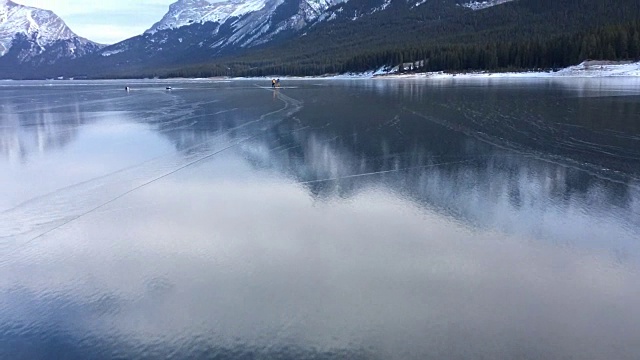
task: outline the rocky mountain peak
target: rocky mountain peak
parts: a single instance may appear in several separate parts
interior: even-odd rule
[[[235,16],[239,16],[262,9],[265,6],[266,0],[180,0],[171,4],[169,10],[162,19],[145,32],[153,34],[158,31],[177,28],[195,23],[214,22],[223,23],[229,18]]]
[[[24,35],[26,38],[31,39],[41,48],[45,47],[58,40],[66,40],[74,38],[79,38],[67,26],[62,19],[50,11],[17,4],[9,0],[0,0],[0,56],[5,55],[10,49],[16,34]]]
[[[79,57],[97,50],[103,46],[76,35],[65,23],[61,18],[51,11],[18,4],[8,0],[0,0],[0,66],[9,67],[16,67],[25,64],[32,64],[29,66],[39,66],[43,64],[52,64],[61,59],[70,59]]]

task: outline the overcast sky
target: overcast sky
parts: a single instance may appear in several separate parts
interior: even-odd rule
[[[61,17],[72,30],[78,35],[99,43],[110,44],[141,34],[159,20],[168,10],[170,4],[177,0],[11,0],[16,3],[51,10]]]

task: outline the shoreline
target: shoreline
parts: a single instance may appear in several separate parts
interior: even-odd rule
[[[143,78],[121,79],[117,78],[109,79],[76,79],[72,78],[60,79],[19,80],[11,79],[0,79],[1,82],[24,81],[48,81],[52,82],[73,81],[180,81],[217,81],[250,80],[269,80],[273,78],[278,78],[292,80],[331,80],[380,79],[425,79],[440,80],[463,79],[550,79],[573,78],[640,78],[640,61],[636,62],[626,61],[622,62],[589,60],[573,66],[556,70],[539,71],[497,72],[480,71],[449,73],[444,71],[434,72],[399,73],[381,68],[375,71],[314,76],[294,76],[272,75],[257,77],[218,77],[196,78]]]

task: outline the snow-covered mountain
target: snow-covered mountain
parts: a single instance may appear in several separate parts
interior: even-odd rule
[[[429,7],[438,13],[432,17],[462,8],[463,0],[176,0],[161,19],[142,34],[113,45],[97,49],[92,53],[71,62],[55,60],[54,72],[40,66],[37,72],[31,71],[27,75],[40,77],[45,76],[112,76],[116,74],[156,76],[156,69],[173,69],[194,64],[206,64],[219,57],[229,58],[253,49],[276,48],[296,39],[308,39],[312,43],[322,42],[335,36],[343,40],[347,38],[383,38],[388,36],[389,30],[370,24],[380,23],[392,24],[429,18],[432,15],[409,15],[416,10],[428,14],[427,4],[437,4]],[[21,53],[34,53],[37,42],[31,41],[34,33],[25,30],[18,36],[22,41],[7,42]],[[66,31],[62,37],[76,36],[58,19]],[[487,4],[496,4],[510,0],[488,0]],[[0,2],[15,8],[16,5],[6,0]],[[67,50],[62,47],[57,53],[63,53]],[[24,15],[24,19],[35,18]],[[0,56],[0,67],[4,63]],[[46,63],[39,58],[39,64]],[[360,26],[355,23],[369,24]]]
[[[348,0],[179,0],[171,5],[167,14],[143,34],[105,48],[98,52],[89,60],[93,64],[103,64],[110,69],[141,66],[170,65],[182,63],[205,62],[217,56],[232,54],[237,51],[289,38],[300,33],[300,30],[316,22],[326,9]]]
[[[583,15],[602,0],[581,0],[577,7],[571,0],[551,1],[541,7],[538,0],[176,0],[161,19],[142,34],[104,48],[72,33],[57,16],[50,12],[18,5],[8,0],[0,0],[0,77],[26,78],[62,77],[110,77],[201,76],[245,74],[250,76],[277,73],[305,73],[370,70],[371,63],[388,66],[405,62],[407,56],[416,61],[427,61],[433,54],[430,50],[441,38],[445,45],[465,39],[478,40],[477,33],[485,33],[494,40],[504,32],[524,26],[547,37],[552,35],[557,24],[563,24],[564,32],[569,26],[574,32],[589,27]],[[625,9],[611,23],[633,20],[634,0],[618,0],[625,3]],[[589,15],[589,25],[595,19],[609,19],[613,16],[603,5],[595,15]],[[577,14],[567,18],[558,19],[554,14]],[[515,41],[523,42],[527,32],[522,32]],[[403,48],[412,50],[399,54]]]
[[[292,19],[289,23],[309,22],[315,20],[325,10],[329,7],[348,0],[301,0],[297,1],[277,0],[180,0],[171,5],[167,15],[145,32],[152,34],[160,30],[173,29],[197,23],[214,22],[223,25],[229,18],[240,18],[249,13],[250,23],[261,24],[265,18],[269,18],[277,11],[286,9]],[[272,21],[270,25],[275,25],[276,21]]]
[[[100,45],[78,36],[55,14],[50,11],[17,4],[9,0],[0,0],[0,57],[5,63],[9,61],[16,64],[29,63],[37,64],[44,63],[52,63],[61,58],[76,58],[100,49]]]

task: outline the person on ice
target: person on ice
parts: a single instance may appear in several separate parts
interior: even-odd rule
[[[272,79],[272,88],[275,88],[276,86],[276,80],[274,79]]]

